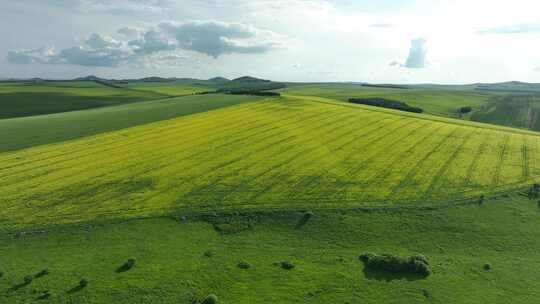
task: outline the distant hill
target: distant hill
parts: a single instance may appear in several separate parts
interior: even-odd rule
[[[253,83],[268,82],[272,82],[269,80],[261,79],[249,76],[243,76],[232,80],[232,82],[241,83]]]
[[[107,79],[98,77],[94,75],[88,75],[90,76],[80,77],[73,79],[73,81],[107,81]]]
[[[515,81],[508,81],[510,82],[492,83],[491,84],[485,83],[481,83],[475,84],[475,89],[478,90],[496,91],[517,92],[540,92],[540,83],[530,83]]]
[[[215,78],[211,78],[207,80],[207,82],[214,83],[226,83],[232,81],[228,79],[223,77],[213,77]]]
[[[274,82],[269,80],[261,79],[250,76],[243,76],[232,80],[220,86],[219,89],[222,91],[235,91],[239,90],[260,91],[280,89],[286,87],[285,83],[278,82]]]

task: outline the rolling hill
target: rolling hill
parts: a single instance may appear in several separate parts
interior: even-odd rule
[[[458,110],[460,107],[469,106],[476,109],[489,102],[495,96],[495,93],[468,90],[431,88],[416,87],[412,86],[406,89],[384,87],[368,86],[357,84],[343,84],[333,83],[331,84],[320,84],[288,85],[290,86],[282,91],[289,94],[331,98],[339,100],[346,101],[350,98],[384,98],[404,102],[412,106],[422,108],[426,113],[443,117],[456,118],[460,117]]]
[[[540,238],[537,224],[540,219],[536,199],[524,191],[540,179],[539,134],[524,130],[353,104],[317,96],[292,95],[293,86],[278,98],[217,94],[176,97],[73,112],[0,120],[0,203],[0,302],[5,303],[200,303],[209,294],[217,294],[220,303],[502,303],[529,303],[540,297],[537,276],[540,266],[537,250]],[[388,253],[403,256],[422,254],[428,258],[432,273],[429,277],[372,270],[357,259],[363,252]],[[449,99],[445,92],[431,90],[423,96],[415,89],[406,89],[426,104],[434,96],[433,106],[445,112],[471,98],[483,105],[482,95],[460,93]],[[318,94],[312,85],[295,93]],[[128,258],[136,262],[129,271],[122,268]],[[170,83],[159,85],[149,82],[158,89],[170,88]],[[287,270],[279,266],[285,261],[295,268]],[[391,93],[396,89],[366,88]],[[320,92],[329,92],[323,84]]]
[[[0,113],[0,119],[39,115],[96,108],[162,98],[167,97],[167,95],[161,94],[155,92],[141,91],[110,87],[93,81],[43,81],[38,83],[32,82],[10,82],[0,83],[0,106],[2,110]]]
[[[0,154],[0,173],[4,207],[0,212],[0,227],[8,228],[91,221],[97,218],[124,218],[154,216],[183,211],[348,208],[363,208],[435,206],[446,202],[474,198],[481,195],[527,186],[540,177],[540,164],[537,158],[539,136],[535,133],[436,117],[341,103],[322,98],[294,96],[287,96],[279,99],[269,99],[84,138],[67,142]]]
[[[235,96],[220,94],[211,95],[196,95],[161,99],[86,110],[18,118],[0,120],[0,130],[2,130],[2,137],[0,137],[0,152],[17,150],[39,145],[54,143],[121,129],[162,120],[170,119],[180,116],[192,114],[261,99],[253,96]]]
[[[470,117],[471,120],[476,121],[508,126],[513,127],[540,131],[540,121],[539,117],[540,111],[540,95],[536,94],[527,94],[522,93],[518,94],[511,94],[500,96],[491,100],[491,101],[475,110]]]

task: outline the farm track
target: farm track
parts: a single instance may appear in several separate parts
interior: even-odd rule
[[[415,165],[412,169],[408,171],[404,178],[401,179],[398,185],[391,190],[389,195],[384,199],[389,199],[390,197],[394,197],[399,191],[403,189],[418,172],[424,162],[440,149],[440,147],[444,145],[447,140],[459,131],[460,128],[454,127],[452,132],[445,136],[442,140],[424,155]]]
[[[472,135],[476,134],[477,130],[471,130],[468,134],[457,147],[450,156],[444,163],[444,165],[440,167],[434,177],[431,181],[428,187],[423,196],[424,199],[432,198],[434,191],[436,191],[442,178],[444,177],[446,172],[460,153],[462,153],[462,149],[473,137]]]
[[[529,157],[530,149],[528,144],[527,143],[527,138],[523,138],[523,143],[521,148],[522,154],[522,178],[523,180],[527,180],[530,174],[529,166],[530,162]]]
[[[124,218],[161,215],[180,210],[255,210],[301,208],[375,208],[422,205],[436,205],[446,200],[466,200],[482,193],[488,194],[520,187],[537,180],[540,169],[536,167],[537,137],[521,133],[421,119],[406,115],[367,110],[359,107],[345,107],[317,100],[284,97],[273,101],[266,100],[169,120],[67,142],[1,154],[0,185],[1,197],[0,228],[16,225],[43,225],[53,218],[61,222],[81,222],[108,216]],[[451,187],[442,187],[450,174],[453,178]]]
[[[506,157],[509,143],[510,137],[509,135],[505,135],[503,138],[503,145],[501,149],[500,150],[499,156],[499,160],[495,168],[495,173],[493,177],[492,185],[495,186],[499,185],[502,168],[504,162]]]

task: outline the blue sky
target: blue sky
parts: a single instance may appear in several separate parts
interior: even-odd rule
[[[381,1],[323,0],[120,0],[28,0],[14,1],[0,0],[0,78],[23,77],[71,78],[90,74],[114,78],[146,77],[150,75],[207,78],[217,76],[234,77],[249,75],[284,81],[364,81],[380,83],[465,83],[515,80],[540,82],[540,23],[537,14],[540,4],[529,0],[502,1],[386,0]]]

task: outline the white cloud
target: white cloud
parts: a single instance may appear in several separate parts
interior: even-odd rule
[[[153,14],[158,14],[163,13],[172,8],[173,1],[167,0],[117,0],[113,1],[103,0],[43,0],[47,3],[61,8],[65,8],[76,12],[89,13],[101,13],[117,15]]]
[[[9,63],[16,64],[25,64],[44,63],[48,63],[54,55],[54,48],[42,47],[43,48],[24,50],[13,50],[8,52],[6,59]]]
[[[394,67],[401,67],[405,68],[416,69],[425,68],[427,65],[427,49],[426,45],[427,41],[422,38],[411,39],[411,44],[408,56],[405,63],[401,63],[395,60],[389,63],[389,66]]]
[[[142,62],[149,64],[152,60],[160,62],[176,58],[162,53],[181,49],[198,52],[215,58],[227,54],[256,54],[268,52],[276,48],[280,44],[275,38],[279,36],[272,32],[259,29],[255,27],[238,23],[228,23],[212,21],[180,23],[166,22],[145,31],[138,31],[139,39],[129,40],[116,40],[112,37],[95,33],[90,35],[81,45],[64,49],[57,53],[53,50],[43,48],[35,50],[15,50],[8,53],[8,62],[15,64],[46,63],[104,67],[115,67],[126,64],[136,64]],[[133,31],[125,27],[117,31],[128,34],[133,34]],[[149,56],[160,52],[160,56]]]
[[[117,33],[120,34],[125,37],[130,38],[135,38],[139,37],[143,30],[133,27],[124,27],[117,30]]]
[[[426,67],[427,63],[426,59],[427,53],[426,40],[422,38],[412,39],[408,57],[403,67],[410,68],[422,68]]]
[[[271,32],[261,30],[254,27],[238,23],[228,23],[212,21],[206,21],[202,22],[192,22],[179,24],[170,22],[160,24],[159,27],[176,38],[178,44],[181,48],[198,52],[211,56],[215,58],[225,54],[238,53],[254,54],[267,52],[277,47],[277,42],[269,40],[262,36],[266,33],[272,35]]]

